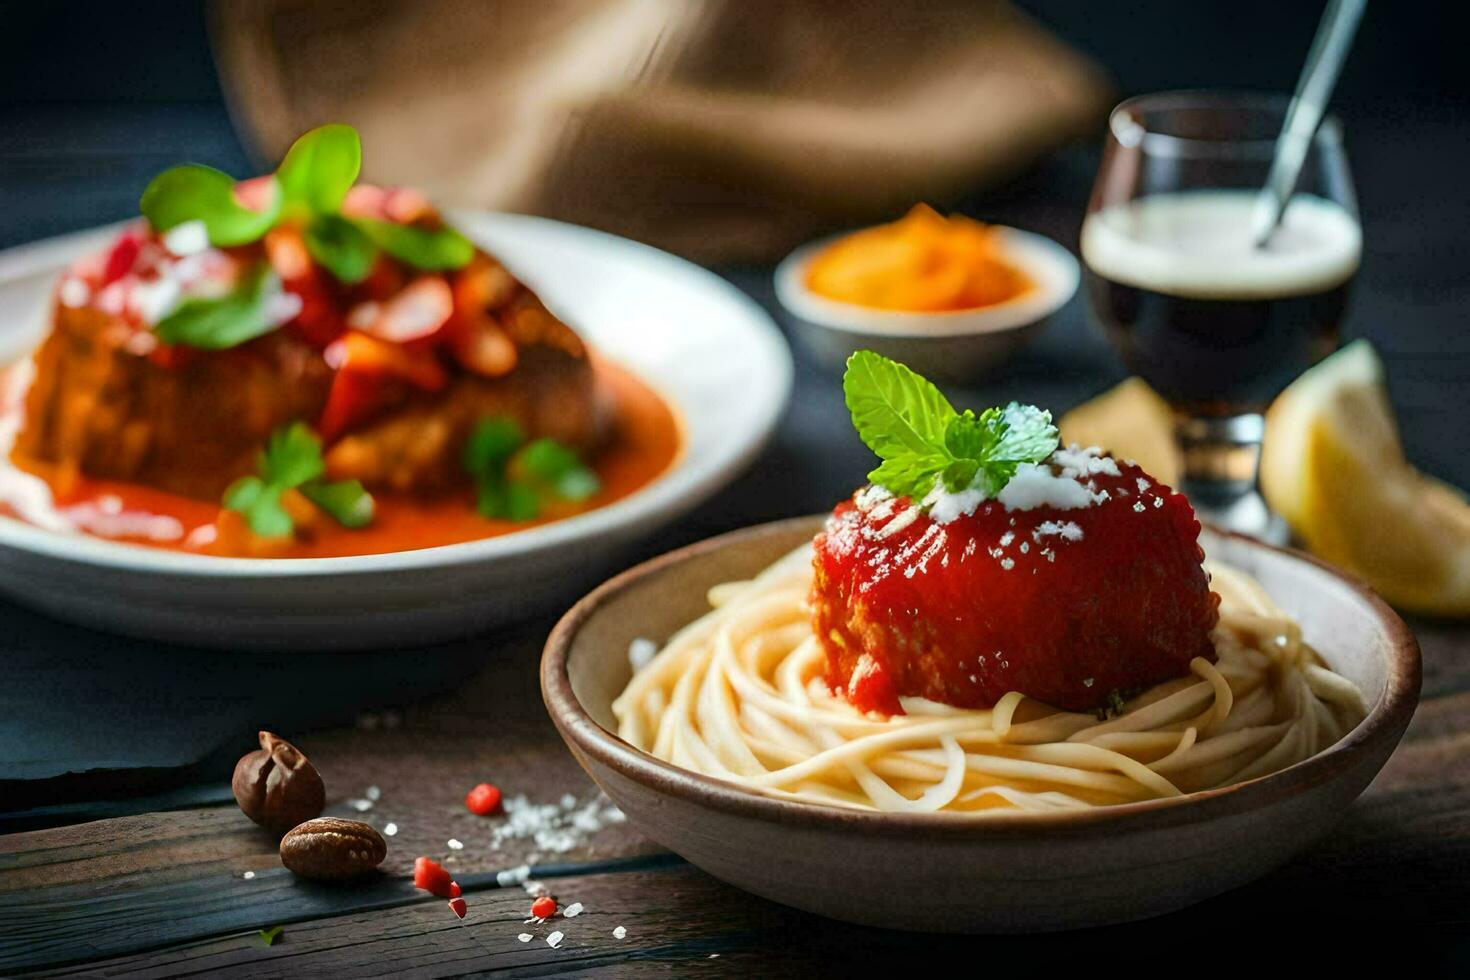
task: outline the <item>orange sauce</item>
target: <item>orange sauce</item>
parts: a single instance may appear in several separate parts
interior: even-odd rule
[[[602,482],[601,491],[588,501],[549,510],[535,521],[517,522],[489,519],[478,514],[471,489],[429,500],[383,492],[374,493],[375,509],[371,524],[350,530],[323,516],[295,540],[273,542],[256,557],[310,558],[348,556],[407,551],[500,536],[601,507],[631,495],[668,470],[682,449],[681,424],[672,410],[657,393],[626,370],[600,357],[597,361],[598,378],[613,401],[613,434],[608,444],[590,462]],[[121,501],[122,510],[171,517],[179,521],[185,532],[181,541],[161,541],[116,538],[160,549],[208,554],[228,554],[197,529],[214,527],[222,511],[218,505],[130,483],[82,476],[58,506],[67,506],[112,496]]]
[[[807,269],[805,284],[812,292],[831,300],[897,312],[952,312],[990,306],[1017,299],[1035,287],[1031,279],[1006,257],[997,229],[957,214],[947,218],[921,203],[899,221],[854,232],[832,243],[817,254]]]

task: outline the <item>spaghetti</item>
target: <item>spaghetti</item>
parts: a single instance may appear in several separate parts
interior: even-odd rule
[[[1363,698],[1352,682],[1326,667],[1292,622],[1253,579],[1238,570],[1207,562],[1214,589],[1222,597],[1220,622],[1213,635],[1218,661],[1194,658],[1188,675],[1162,683],[1124,702],[1113,717],[1059,711],[1011,691],[988,710],[960,709],[919,698],[902,698],[903,715],[862,714],[829,689],[823,678],[826,657],[810,623],[811,546],[803,546],[749,581],[722,584],[709,591],[713,610],[681,630],[634,677],[613,706],[624,741],[683,768],[788,799],[882,811],[1057,810],[1165,798],[1267,775],[1311,756],[1339,740],[1367,714]]]

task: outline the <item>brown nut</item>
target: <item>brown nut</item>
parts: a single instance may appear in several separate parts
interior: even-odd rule
[[[232,789],[240,809],[254,822],[278,834],[282,834],[298,824],[318,816],[325,806],[324,784],[318,772],[305,755],[291,744],[269,732],[261,731],[259,735],[261,749],[241,757],[234,771]]]
[[[373,870],[386,857],[386,843],[373,827],[361,822],[331,817],[322,817],[301,823],[285,835],[280,844],[280,854],[283,865],[299,877],[323,880],[338,880],[357,877]]]

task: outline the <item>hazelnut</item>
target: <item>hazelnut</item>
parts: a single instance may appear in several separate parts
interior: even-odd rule
[[[386,857],[386,843],[374,828],[362,822],[330,817],[323,817],[307,821],[295,827],[283,837],[280,846],[280,854],[283,865],[299,877],[323,880],[338,880],[356,877],[372,871]]]
[[[282,834],[298,824],[318,816],[325,806],[324,784],[318,772],[304,754],[290,743],[269,732],[261,731],[259,735],[261,749],[241,757],[234,771],[232,789],[240,809],[254,822],[278,834]]]

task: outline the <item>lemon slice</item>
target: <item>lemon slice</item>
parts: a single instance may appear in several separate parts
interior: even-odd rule
[[[1065,414],[1058,424],[1063,445],[1097,446],[1121,459],[1131,459],[1159,481],[1177,489],[1182,463],[1174,438],[1172,413],[1165,400],[1140,378],[1131,377],[1115,387]]]
[[[1360,339],[1306,372],[1283,392],[1269,410],[1259,478],[1264,496],[1314,553],[1360,576],[1396,606],[1426,614],[1470,616],[1470,506],[1459,491],[1414,469],[1407,463],[1384,387],[1382,365],[1370,344]]]

